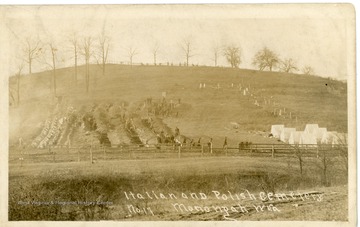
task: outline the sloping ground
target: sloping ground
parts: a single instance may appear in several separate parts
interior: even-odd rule
[[[153,144],[154,140],[151,139],[154,138],[156,136],[154,132],[149,129],[149,128],[144,125],[141,118],[135,118],[133,122],[134,122],[134,126],[136,127],[136,130],[143,144]]]
[[[127,145],[131,143],[130,139],[129,138],[123,128],[118,127],[117,129],[109,131],[107,134],[108,139],[109,138],[111,145],[112,146],[117,147],[123,145]]]
[[[113,104],[108,110],[110,124],[115,128],[109,131],[108,131],[107,135],[110,141],[112,146],[114,146],[127,145],[131,143],[130,139],[127,134],[126,132],[124,122],[125,124],[125,116],[126,110],[120,106],[115,104]]]
[[[82,105],[78,111],[73,106],[67,106],[66,103],[56,105],[51,118],[46,119],[41,125],[42,129],[36,137],[30,137],[31,145],[34,148],[39,148],[43,149],[52,146],[69,146],[76,147],[89,146],[90,144],[117,147],[124,145],[137,144],[157,144],[156,134],[162,134],[170,136],[173,135],[171,129],[158,117],[151,113],[153,117],[141,118],[138,113],[138,109],[135,105],[129,108],[119,106],[113,103],[104,101],[100,104],[92,103],[94,104]]]
[[[132,67],[116,65],[108,65],[107,70],[108,74],[102,78],[98,66],[91,66],[90,93],[86,95],[84,83],[83,67],[79,67],[79,79],[76,84],[72,80],[72,68],[61,69],[57,70],[58,95],[63,96],[63,101],[75,107],[83,105],[100,104],[106,102],[117,103],[121,106],[127,106],[133,103],[140,103],[151,97],[158,100],[162,98],[162,94],[166,91],[166,100],[177,102],[181,100],[181,104],[174,114],[163,119],[163,123],[172,129],[178,126],[182,134],[197,138],[203,135],[216,138],[220,141],[226,136],[235,145],[242,141],[250,140],[254,142],[258,141],[271,143],[277,141],[269,140],[264,137],[272,124],[284,124],[288,127],[292,127],[302,131],[307,123],[316,123],[330,131],[347,132],[347,107],[346,84],[318,77],[272,72],[262,72],[251,70],[238,70],[226,68],[202,67],[168,67],[140,66]],[[51,114],[56,102],[50,96],[51,76],[50,71],[21,77],[21,107],[10,107],[10,140],[16,143],[20,135],[26,140],[36,137],[41,131],[41,125]],[[229,126],[230,121],[238,124],[239,128],[235,130]],[[206,89],[199,89],[199,83],[206,83]],[[16,78],[11,78],[10,84],[14,84]],[[332,85],[330,90],[327,85]],[[258,135],[253,134],[254,130]],[[219,89],[216,88],[219,83]]]
[[[101,145],[100,144],[99,138],[97,133],[85,131],[81,126],[74,131],[72,139],[72,146],[76,147],[80,147],[87,148],[91,146],[89,145],[97,146]]]

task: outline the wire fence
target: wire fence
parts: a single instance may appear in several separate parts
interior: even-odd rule
[[[327,156],[342,156],[347,154],[347,145],[322,145],[310,144],[298,146],[283,144],[252,144],[247,146],[231,147],[213,148],[205,144],[199,144],[195,146],[157,145],[141,146],[127,146],[112,148],[113,147],[98,146],[76,147],[69,147],[63,146],[49,147],[46,149],[10,149],[9,163],[22,163],[63,162],[93,162],[112,160],[126,160],[170,158],[188,158],[211,157],[237,157],[246,156],[276,158],[299,155],[306,157],[317,157],[325,152]]]

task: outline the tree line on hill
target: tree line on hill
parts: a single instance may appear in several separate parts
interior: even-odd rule
[[[90,36],[82,37],[75,32],[65,41],[66,47],[62,46],[63,50],[71,53],[73,61],[74,69],[73,80],[76,85],[78,78],[78,67],[80,58],[85,62],[85,89],[87,94],[89,92],[90,76],[89,66],[92,60],[96,61],[97,65],[101,68],[102,76],[106,76],[106,65],[108,62],[108,56],[113,43],[108,35],[103,32],[97,37]],[[51,90],[55,98],[57,94],[56,73],[57,66],[61,60],[59,57],[59,49],[60,45],[54,41],[42,41],[38,38],[36,39],[26,38],[23,44],[20,60],[15,75],[17,77],[16,88],[11,89],[10,96],[18,105],[20,102],[20,76],[22,75],[25,65],[27,65],[29,74],[31,74],[33,65],[36,62],[40,64],[45,65],[52,71],[52,81]],[[305,66],[300,70],[295,61],[291,58],[281,59],[278,54],[266,47],[264,47],[255,54],[252,60],[252,65],[263,72],[265,70],[272,71],[276,69],[282,72],[291,73],[299,71],[307,75],[314,75],[314,69],[310,66]],[[228,45],[214,45],[211,50],[212,54],[211,60],[214,62],[214,67],[218,66],[219,57],[224,57],[226,61],[233,68],[238,68],[242,62],[241,55],[241,46],[234,44]],[[191,58],[196,55],[193,41],[189,37],[184,39],[179,43],[179,47],[182,52],[185,61],[184,66],[189,66]],[[139,54],[138,48],[130,45],[126,50],[129,63],[132,67],[134,57]],[[155,42],[151,49],[154,65],[158,65],[157,59],[161,48],[159,43]]]

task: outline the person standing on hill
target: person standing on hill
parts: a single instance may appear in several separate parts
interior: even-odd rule
[[[227,143],[227,138],[226,136],[224,141],[223,148],[226,149],[227,149],[228,144]]]
[[[175,130],[175,137],[181,134],[180,133],[180,132],[178,127],[176,127]]]
[[[197,146],[201,146],[201,137],[200,137],[197,143]]]
[[[195,147],[194,139],[191,139],[190,144],[190,150],[194,145]]]
[[[22,137],[20,137],[19,140],[19,145],[20,153],[23,154],[25,149],[25,145],[24,141]]]
[[[212,154],[213,149],[212,151],[213,145],[212,139],[211,137],[208,143],[209,150],[211,154]]]
[[[22,148],[23,146],[23,138],[21,136],[19,139],[19,148]]]
[[[186,145],[187,141],[186,137],[184,137],[183,140],[183,144]]]

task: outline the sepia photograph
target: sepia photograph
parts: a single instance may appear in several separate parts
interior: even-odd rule
[[[205,221],[209,224],[237,221],[274,224],[279,221],[301,225],[327,223],[327,225],[355,226],[356,206],[355,35],[355,8],[350,4],[183,4],[128,5],[16,5],[0,6],[2,78],[1,102],[6,126],[1,131],[7,140],[1,145],[2,173],[6,183],[1,202],[6,204],[6,218],[9,223],[29,221],[73,221],[77,222],[110,221],[117,223],[149,223],[153,226],[160,221],[167,221],[165,226],[171,226],[179,221],[194,224]]]

